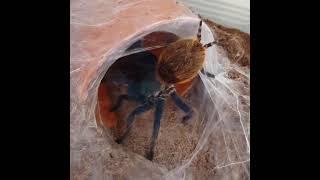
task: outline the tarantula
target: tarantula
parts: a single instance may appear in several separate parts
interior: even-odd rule
[[[123,135],[115,141],[120,144],[127,136],[133,124],[135,117],[155,107],[155,117],[151,141],[150,148],[146,155],[147,159],[152,160],[154,155],[154,150],[160,127],[160,122],[165,105],[165,101],[170,96],[174,102],[186,115],[182,118],[182,122],[186,122],[193,116],[193,109],[186,104],[179,96],[175,90],[174,84],[177,84],[185,82],[195,77],[199,71],[210,77],[214,77],[214,75],[204,71],[202,67],[205,57],[205,49],[216,43],[217,42],[213,42],[203,45],[200,43],[201,37],[202,19],[200,22],[196,39],[181,39],[168,45],[162,52],[158,60],[156,58],[151,52],[142,52],[130,55],[130,62],[136,62],[136,67],[130,67],[135,69],[135,74],[127,75],[128,90],[127,94],[120,95],[110,111],[116,111],[121,105],[124,100],[135,101],[141,104],[130,113],[127,118],[127,127]],[[132,45],[136,46],[137,44]]]

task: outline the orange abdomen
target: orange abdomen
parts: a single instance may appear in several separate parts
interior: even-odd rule
[[[190,79],[190,80],[183,83],[175,84],[176,89],[177,93],[181,96],[184,96],[192,86],[193,82],[194,84],[194,79]],[[155,55],[157,56],[157,61],[161,52],[162,49],[163,51],[163,48],[159,49],[150,51]]]
[[[180,39],[179,38],[179,37],[172,33],[166,32],[154,32],[144,37],[143,43],[145,47],[151,47],[159,45],[166,45],[174,42]],[[177,92],[180,96],[181,96],[185,95],[192,86],[194,79],[192,79],[183,83],[175,84]],[[151,53],[156,56],[157,61],[158,60],[160,55],[165,48],[164,46],[163,48],[161,48],[150,50]]]

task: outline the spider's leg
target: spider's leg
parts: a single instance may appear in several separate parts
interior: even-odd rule
[[[171,95],[171,97],[177,106],[186,113],[188,114],[183,117],[183,121],[181,122],[186,122],[188,120],[192,117],[193,111],[191,107],[190,107],[185,103],[183,101],[177,94],[178,93],[174,92]]]
[[[116,140],[116,141],[119,145],[127,136],[132,126],[133,122],[135,118],[135,116],[136,116],[151,109],[152,107],[151,105],[147,104],[146,105],[142,105],[138,107],[130,113],[128,117],[127,118],[127,128],[125,132],[121,137]]]
[[[130,99],[128,95],[120,95],[117,100],[117,101],[114,106],[110,109],[110,112],[113,112],[117,110],[122,104],[123,100],[129,100]]]
[[[208,43],[202,46],[205,48],[208,48],[212,46],[213,45],[218,44],[217,41],[213,41],[213,42]]]
[[[201,36],[202,24],[202,20],[200,16],[198,17],[200,17],[200,21],[197,34],[197,38],[200,43],[201,40]]]
[[[150,147],[149,151],[145,157],[151,161],[153,160],[154,153],[154,149],[158,135],[160,127],[160,120],[161,120],[164,108],[165,102],[164,100],[159,100],[156,105],[155,114],[155,119],[154,121],[153,132]]]
[[[215,78],[215,75],[206,71],[202,68],[201,71],[202,74],[206,75],[206,76],[211,78]]]

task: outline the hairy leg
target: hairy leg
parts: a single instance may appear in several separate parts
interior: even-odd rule
[[[127,136],[132,126],[133,122],[135,118],[135,116],[136,116],[151,109],[153,107],[149,105],[141,105],[131,112],[127,118],[127,128],[125,132],[121,137],[116,140],[116,141],[119,145]]]
[[[202,46],[205,48],[208,48],[216,44],[219,44],[215,41],[208,43]]]
[[[201,40],[201,36],[202,24],[202,20],[201,18],[199,25],[197,34],[197,38],[200,43]],[[200,17],[200,16],[199,15],[199,17]]]
[[[202,26],[202,22],[203,22],[202,18],[198,13],[198,16],[200,20],[200,21],[197,34],[197,38],[200,43],[201,40],[201,36]],[[202,46],[205,48],[208,48],[215,44],[217,44],[217,42],[215,41],[213,42],[208,43]]]
[[[188,114],[184,116],[182,121],[183,123],[190,119],[192,116],[193,111],[191,107],[190,107],[185,103],[183,101],[177,94],[178,93],[174,92],[171,95],[171,97],[177,106],[186,113]]]
[[[146,158],[152,161],[153,159],[154,154],[154,150],[158,135],[160,127],[160,123],[162,116],[164,108],[165,102],[164,100],[159,100],[156,105],[155,116],[153,130],[153,132],[150,147],[149,151],[146,156]]]

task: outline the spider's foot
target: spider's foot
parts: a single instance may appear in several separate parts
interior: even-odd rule
[[[151,161],[152,161],[154,156],[154,152],[153,151],[149,151],[148,153],[147,151],[146,158]]]

